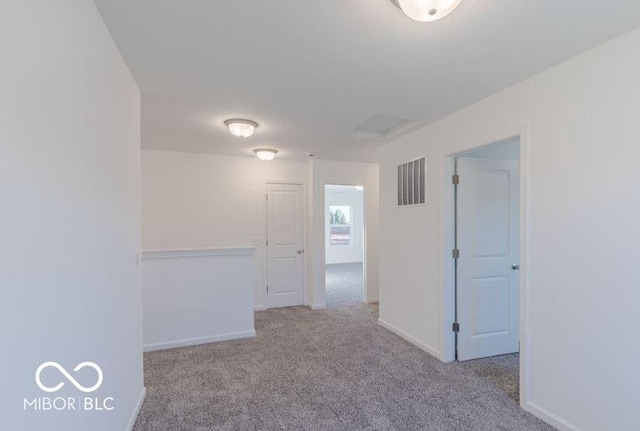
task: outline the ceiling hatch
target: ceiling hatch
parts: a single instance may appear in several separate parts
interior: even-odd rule
[[[374,115],[368,119],[354,129],[351,135],[359,138],[375,140],[385,140],[396,136],[406,131],[416,124],[414,121],[402,118],[379,115]]]

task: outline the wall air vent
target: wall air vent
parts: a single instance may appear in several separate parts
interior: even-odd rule
[[[426,204],[426,158],[422,157],[405,163],[398,166],[397,176],[398,206],[405,206]]]

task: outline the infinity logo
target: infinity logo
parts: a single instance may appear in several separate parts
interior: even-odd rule
[[[97,371],[98,377],[96,384],[88,388],[83,386],[68,373],[59,363],[49,361],[42,364],[37,368],[35,375],[35,380],[38,386],[44,391],[49,393],[58,391],[63,387],[65,383],[61,382],[57,385],[53,387],[48,387],[43,384],[40,379],[40,375],[45,368],[54,367],[64,375],[66,379],[70,382],[79,390],[86,393],[92,392],[98,389],[101,385],[103,381],[103,374],[101,368],[93,362],[83,362],[77,365],[72,371],[77,372],[86,367],[90,367]]]

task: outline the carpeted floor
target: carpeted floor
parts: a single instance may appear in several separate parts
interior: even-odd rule
[[[348,263],[326,265],[326,299],[328,308],[332,308],[358,304],[363,302],[363,292],[364,288],[362,263]],[[472,370],[477,374],[502,390],[517,403],[519,403],[519,354],[512,354],[474,360],[463,362],[462,365]]]
[[[467,361],[461,363],[466,367],[470,368],[480,376],[495,385],[502,390],[517,403],[519,403],[519,354],[502,355],[498,356]]]
[[[256,313],[257,338],[146,353],[144,357],[147,396],[135,427],[135,431],[158,430],[387,430],[548,430],[552,429],[521,409],[500,389],[463,364],[458,363],[444,364],[378,325],[376,305],[360,304],[313,311],[304,307],[276,309]]]
[[[336,264],[326,265],[326,303],[329,308],[351,304],[356,304],[364,302],[363,292],[364,288],[363,275],[363,263],[347,263],[345,264]]]

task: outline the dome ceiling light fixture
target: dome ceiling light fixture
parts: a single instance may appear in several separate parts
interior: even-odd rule
[[[401,9],[407,16],[416,21],[423,22],[432,22],[444,18],[456,9],[463,0],[391,0],[391,2]]]
[[[224,123],[232,134],[237,137],[245,138],[253,135],[256,128],[259,126],[257,122],[251,120],[238,118],[232,118],[224,121]]]
[[[273,160],[278,152],[277,150],[269,148],[257,148],[259,149],[254,149],[253,151],[260,160],[267,161]]]

